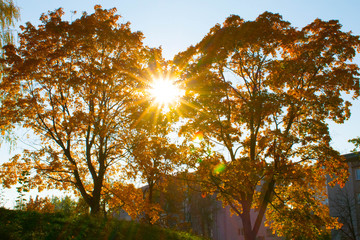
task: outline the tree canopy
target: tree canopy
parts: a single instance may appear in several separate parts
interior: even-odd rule
[[[129,23],[119,24],[115,9],[105,10],[95,5],[95,14],[84,13],[79,19],[69,22],[62,19],[64,12],[60,9],[41,16],[41,24],[36,27],[29,23],[21,27],[19,47],[10,44],[5,46],[5,57],[1,61],[4,67],[1,83],[0,128],[12,126],[18,122],[38,135],[39,147],[25,151],[1,166],[0,182],[7,187],[17,183],[18,179],[40,190],[45,188],[74,189],[90,207],[93,214],[99,213],[101,203],[111,196],[110,205],[116,208],[119,200],[132,217],[145,210],[151,223],[157,220],[156,211],[161,211],[152,201],[153,190],[160,187],[167,175],[179,170],[178,166],[192,168],[195,173],[187,175],[201,185],[203,193],[216,193],[219,200],[241,218],[246,240],[254,240],[266,215],[267,223],[280,235],[295,239],[299,237],[314,239],[328,230],[338,226],[336,220],[330,217],[323,201],[326,196],[325,175],[329,175],[335,183],[342,185],[348,176],[346,162],[332,146],[327,121],[342,123],[350,117],[350,103],[342,98],[346,92],[356,99],[359,95],[359,68],[352,61],[360,45],[359,37],[342,31],[338,20],[323,21],[318,19],[298,30],[279,15],[266,12],[253,21],[246,21],[235,15],[228,17],[223,24],[218,24],[196,45],[177,55],[172,63],[161,58],[161,48],[153,49],[143,46],[143,33],[131,31]],[[153,77],[177,75],[185,91],[180,104],[169,105],[169,112],[164,112],[147,91]],[[126,185],[123,180],[140,178],[150,186],[147,195],[132,185]],[[180,126],[181,145],[170,141],[169,134],[177,131],[172,126]],[[255,222],[250,218],[254,211],[256,216]]]
[[[95,5],[95,13],[89,15],[85,13],[81,18],[68,22],[61,19],[64,13],[61,9],[41,15],[41,23],[37,28],[30,23],[21,27],[20,42],[19,48],[9,44],[5,48],[5,75],[0,86],[3,99],[1,103],[1,124],[9,124],[20,122],[40,137],[40,147],[35,150],[27,150],[21,156],[17,155],[2,166],[1,179],[4,185],[9,186],[24,172],[28,172],[30,187],[66,189],[70,187],[75,188],[90,207],[92,213],[98,213],[104,186],[111,181],[119,181],[121,176],[118,170],[127,157],[126,144],[127,130],[132,123],[131,112],[142,94],[140,90],[144,85],[142,79],[146,66],[146,50],[142,43],[142,33],[130,31],[129,23],[118,24],[119,16],[115,14],[116,9],[105,10]]]
[[[350,114],[349,108],[351,104],[343,99],[343,93],[351,93],[356,99],[359,94],[359,67],[351,62],[359,48],[359,37],[342,31],[338,20],[324,21],[318,19],[301,29],[294,28],[279,15],[266,12],[253,21],[246,21],[235,15],[228,17],[222,25],[218,24],[196,45],[181,53],[175,58],[178,68],[183,70],[182,78],[187,87],[182,111],[188,120],[181,131],[190,141],[195,132],[202,132],[204,143],[198,147],[194,158],[203,188],[212,193],[213,192],[241,218],[246,240],[255,239],[265,213],[274,230],[279,234],[294,237],[302,235],[312,239],[324,231],[323,226],[330,228],[336,226],[334,219],[329,218],[325,207],[321,202],[325,196],[325,175],[329,174],[338,183],[342,183],[347,177],[346,165],[338,152],[330,146],[331,138],[326,120],[331,120],[340,123],[349,118]],[[255,222],[251,222],[250,211],[256,209],[257,217]],[[209,154],[203,151],[201,146],[211,147],[214,151]],[[199,161],[198,154],[204,156]]]
[[[0,3],[0,26],[1,30],[0,37],[0,47],[2,47],[7,44],[13,42],[13,37],[14,35],[11,28],[9,27],[14,27],[15,23],[20,17],[19,8],[15,6],[15,5],[12,0],[1,0]]]

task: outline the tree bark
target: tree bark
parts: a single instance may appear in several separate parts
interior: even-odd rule
[[[244,236],[245,240],[256,240],[257,232],[259,231],[254,230],[252,225],[251,218],[251,203],[250,201],[242,204],[243,208],[243,213],[239,216],[241,217],[244,231]]]
[[[90,206],[90,214],[93,216],[95,216],[99,214],[100,212],[100,201],[97,201],[93,198],[92,198]]]

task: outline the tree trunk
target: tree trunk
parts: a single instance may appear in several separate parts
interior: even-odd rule
[[[149,186],[149,190],[148,201],[147,199],[149,206],[149,208],[152,204],[153,200],[153,188],[154,184],[152,183],[151,183],[147,186]],[[150,217],[149,213],[145,213],[146,222],[149,224],[152,224],[151,220],[152,221],[151,215]]]
[[[101,203],[100,205],[101,199],[101,190],[103,186],[103,181],[105,169],[101,166],[97,177],[93,180],[94,182],[94,186],[90,203],[90,214],[93,215],[97,215],[100,213],[101,207]],[[104,163],[104,160],[102,159],[99,160],[100,163]],[[99,164],[102,165],[104,164]]]
[[[101,206],[100,204],[101,196],[102,181],[101,179],[97,179],[97,181],[94,181],[94,189],[92,193],[92,195],[89,206],[90,206],[90,214],[92,215],[96,215],[100,214]]]
[[[93,201],[90,205],[90,214],[93,216],[95,216],[99,214],[100,212],[100,202],[98,201]]]
[[[253,231],[251,222],[250,213],[250,212],[246,213],[243,213],[245,214],[241,216],[244,232],[244,236],[245,240],[256,240],[256,236],[257,234]]]
[[[243,211],[241,215],[240,216],[242,220],[242,223],[244,231],[244,236],[245,240],[256,240],[256,237],[259,229],[253,229],[252,223],[251,220],[251,201],[247,201],[249,202],[243,202],[242,207],[243,205]]]

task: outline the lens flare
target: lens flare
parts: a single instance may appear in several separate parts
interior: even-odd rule
[[[199,132],[196,132],[193,137],[192,140],[192,141],[196,143],[200,143],[204,139],[203,134],[200,130]]]
[[[218,174],[224,171],[226,167],[225,164],[221,163],[220,163],[216,165],[213,171],[215,173],[213,174]]]

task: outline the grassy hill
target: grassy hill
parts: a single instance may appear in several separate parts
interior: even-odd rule
[[[190,235],[189,233],[179,232],[168,229],[164,229],[156,226],[145,225],[134,222],[121,221],[98,218],[93,218],[89,216],[80,216],[72,217],[66,216],[60,213],[45,213],[18,211],[0,208],[0,239],[5,240],[7,239],[12,240],[51,240],[56,239],[60,240],[75,239],[97,240],[101,239],[112,240],[201,240],[202,238]]]

